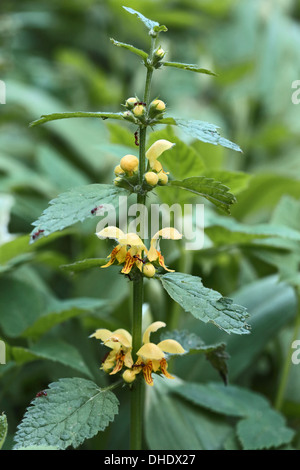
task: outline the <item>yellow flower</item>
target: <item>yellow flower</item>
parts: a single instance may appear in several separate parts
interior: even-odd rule
[[[151,324],[144,333],[143,338],[143,345],[137,352],[138,359],[132,367],[132,374],[139,374],[142,370],[145,381],[148,385],[153,386],[152,372],[161,372],[166,377],[171,379],[175,378],[167,372],[168,365],[165,357],[165,353],[176,354],[183,354],[185,351],[179,343],[172,339],[164,340],[157,344],[151,343],[150,340],[150,334],[167,325],[164,322],[158,321]]]
[[[171,148],[175,145],[175,144],[167,140],[163,139],[157,141],[150,147],[146,153],[146,158],[147,158],[149,162],[150,168],[158,173],[161,172],[165,173],[161,164],[158,160],[162,153]]]
[[[101,239],[108,238],[117,240],[119,244],[114,248],[109,256],[110,258],[109,262],[101,268],[105,268],[110,266],[117,260],[119,264],[125,263],[123,268],[121,272],[124,274],[129,274],[133,266],[136,265],[142,272],[143,263],[141,259],[142,253],[146,248],[142,241],[138,235],[134,233],[130,233],[126,234],[118,228],[113,226],[108,226],[101,231],[95,234]]]
[[[164,258],[158,248],[159,237],[166,239],[178,240],[182,238],[182,236],[175,228],[167,227],[169,228],[164,228],[157,232],[153,237],[151,241],[150,248],[149,250],[146,250],[148,260],[151,262],[158,260],[159,264],[167,271],[174,272],[174,271],[168,269],[165,265]]]
[[[98,329],[89,337],[94,337],[101,340],[105,346],[106,346],[113,350],[106,356],[102,364],[101,369],[108,373],[110,371],[110,375],[116,374],[118,372],[123,368],[123,365],[130,369],[133,364],[131,353],[132,347],[132,338],[129,332],[124,329],[118,329],[113,332],[107,329]]]

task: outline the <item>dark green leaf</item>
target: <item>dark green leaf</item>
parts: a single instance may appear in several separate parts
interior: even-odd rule
[[[93,268],[98,268],[104,265],[108,262],[107,258],[97,258],[93,259],[87,259],[75,262],[71,264],[66,265],[62,265],[61,268],[62,269],[66,271],[73,272],[79,272]]]
[[[7,434],[8,427],[7,418],[5,414],[3,412],[0,416],[0,451],[5,441]]]
[[[70,191],[61,194],[55,199],[49,202],[49,206],[43,213],[35,223],[31,224],[38,228],[32,231],[31,240],[33,242],[33,236],[41,230],[43,231],[37,238],[49,235],[54,232],[59,231],[80,221],[84,221],[85,219],[95,217],[92,211],[100,206],[112,205],[117,209],[119,202],[119,197],[128,195],[130,193],[127,190],[111,185],[92,184],[71,189]]]
[[[165,66],[173,67],[186,70],[209,75],[215,76],[217,75],[213,72],[209,70],[202,68],[201,68],[196,65],[192,64],[188,64],[173,62],[164,61],[163,64]]]
[[[31,446],[50,445],[63,450],[71,446],[75,448],[82,444],[85,440],[90,438],[106,428],[118,412],[118,401],[115,395],[109,390],[101,389],[91,381],[76,378],[61,379],[57,382],[50,385],[46,392],[48,396],[33,399],[32,406],[28,408],[15,436],[16,448]]]
[[[212,323],[228,333],[245,334],[249,334],[249,326],[245,324],[245,320],[249,315],[244,307],[234,304],[232,300],[221,296],[221,294],[211,289],[204,287],[199,277],[181,273],[168,273],[160,277],[162,284],[172,299],[179,303],[184,310],[191,313],[194,317],[206,323]]]
[[[205,198],[224,211],[230,214],[230,206],[236,202],[235,196],[229,192],[229,188],[221,183],[211,178],[208,178],[204,176],[196,176],[194,177],[187,178],[181,181],[172,181],[168,184],[171,186],[176,186],[180,188],[191,192],[197,195],[201,196]]]

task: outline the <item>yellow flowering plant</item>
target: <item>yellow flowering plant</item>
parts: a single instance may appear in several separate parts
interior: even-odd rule
[[[180,326],[178,313],[183,316],[185,311],[204,323],[212,323],[228,334],[249,334],[249,328],[245,321],[248,315],[246,309],[225,298],[219,293],[204,286],[198,276],[175,271],[178,259],[161,253],[160,240],[171,240],[174,248],[180,252],[180,259],[186,259],[182,242],[184,234],[175,227],[174,220],[148,238],[144,236],[146,207],[154,194],[157,198],[156,190],[167,191],[177,188],[208,200],[219,208],[228,212],[228,208],[236,199],[222,183],[198,174],[182,180],[176,180],[167,162],[178,159],[175,142],[164,138],[156,138],[152,144],[147,143],[147,132],[158,124],[176,127],[203,142],[219,145],[237,151],[241,151],[237,145],[219,135],[216,126],[202,121],[178,119],[165,114],[168,108],[163,99],[151,97],[152,74],[159,68],[170,67],[213,75],[209,70],[193,65],[165,61],[166,53],[158,42],[160,34],[167,31],[166,27],[125,6],[127,12],[138,17],[147,28],[151,42],[149,53],[127,44],[112,40],[113,44],[137,55],[142,61],[146,69],[145,87],[142,100],[134,95],[125,100],[124,110],[120,112],[76,112],[45,115],[33,122],[34,126],[58,119],[91,117],[98,119],[114,119],[132,126],[135,143],[138,148],[138,155],[130,154],[124,155],[114,170],[115,177],[110,184],[94,184],[72,189],[52,201],[49,207],[34,224],[35,228],[31,235],[31,243],[80,221],[97,216],[106,204],[117,208],[121,197],[134,198],[142,213],[139,232],[109,224],[96,231],[96,236],[102,241],[105,259],[92,259],[82,260],[72,265],[72,269],[86,269],[97,265],[106,272],[106,268],[117,267],[119,273],[132,288],[132,307],[129,312],[123,305],[123,324],[116,325],[116,321],[105,318],[103,326],[99,317],[99,327],[90,337],[101,342],[106,351],[106,355],[98,367],[105,376],[107,387],[102,387],[82,379],[67,379],[49,388],[42,413],[50,412],[62,396],[73,405],[61,409],[64,419],[64,426],[53,428],[51,440],[60,448],[79,445],[86,438],[91,437],[108,425],[118,411],[118,399],[112,390],[123,387],[130,397],[130,449],[139,450],[143,448],[143,439],[145,398],[144,385],[148,395],[160,380],[174,379],[173,365],[183,356],[192,353],[204,354],[227,382],[227,356],[223,344],[206,346],[190,332],[177,330]],[[164,316],[170,320],[169,324],[154,316],[143,331],[143,307],[145,303],[145,284],[152,285],[158,282],[178,307],[177,314]],[[23,433],[24,425],[17,436],[18,445],[23,446],[29,442],[35,445],[42,441],[39,434]],[[156,341],[150,341],[150,335],[158,335],[159,328],[171,326],[175,327]],[[73,429],[77,414],[76,403],[83,403],[80,418]],[[104,244],[115,243],[108,257]],[[130,331],[122,327],[131,321]],[[41,411],[36,401],[37,410],[35,416]],[[73,412],[69,421],[68,410]],[[90,418],[96,414],[100,420]]]

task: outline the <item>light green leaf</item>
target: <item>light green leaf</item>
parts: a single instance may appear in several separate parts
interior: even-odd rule
[[[34,127],[38,125],[43,124],[47,122],[56,120],[74,118],[99,118],[103,120],[108,119],[116,119],[123,120],[123,113],[94,112],[83,112],[79,111],[77,112],[67,112],[55,113],[44,115],[40,118],[30,123],[30,127]]]
[[[53,446],[46,446],[48,445],[41,446],[43,445],[39,446],[39,445],[36,446],[32,445],[34,446],[21,447],[15,450],[22,451],[54,451],[61,450],[57,447]]]
[[[137,16],[145,25],[149,30],[153,30],[155,27],[159,27],[160,26],[158,22],[150,20],[143,15],[137,11],[131,8],[124,6],[122,7],[128,12],[132,14]]]
[[[292,229],[300,231],[300,201],[293,198],[285,194],[279,202],[274,211],[271,218],[271,223],[275,225],[283,225],[288,227]]]
[[[124,48],[134,53],[139,56],[145,61],[147,61],[148,55],[146,52],[133,46],[132,45],[121,42],[118,41],[112,38],[109,40],[111,41],[113,45]]]
[[[243,172],[237,171],[215,170],[205,169],[205,177],[212,178],[216,180],[229,187],[231,192],[235,195],[239,194],[241,192],[246,189],[251,181],[252,175]]]
[[[237,425],[237,429],[238,437],[245,450],[259,450],[279,447],[285,444],[290,443],[294,435],[294,431],[291,429],[286,427],[285,420],[282,415],[273,410],[269,409],[240,421]]]
[[[249,334],[249,326],[245,324],[245,320],[249,315],[244,307],[234,304],[232,300],[221,296],[221,294],[211,289],[204,287],[199,277],[181,273],[168,273],[160,277],[162,284],[172,299],[179,303],[184,310],[191,313],[194,317],[206,323],[212,323],[227,333],[244,334]]]
[[[79,272],[87,270],[93,268],[98,268],[104,265],[108,262],[108,258],[93,258],[95,259],[90,258],[90,259],[81,260],[73,263],[72,264],[62,265],[61,267],[64,271],[75,272]]]
[[[230,206],[236,202],[235,196],[229,192],[229,188],[218,181],[215,181],[214,179],[203,176],[195,176],[193,177],[187,178],[181,181],[170,181],[169,186],[175,186],[188,191],[205,198],[224,211],[230,214]]]
[[[218,131],[218,127],[212,124],[203,121],[197,120],[186,120],[169,117],[158,120],[158,124],[165,124],[176,125],[185,132],[195,138],[203,142],[208,143],[215,145],[220,145],[227,148],[240,152],[242,152],[241,148],[236,144],[220,136]]]
[[[28,409],[18,429],[15,439],[16,444],[15,449],[35,445],[49,445],[64,450],[70,446],[77,447],[87,439],[91,438],[108,426],[118,412],[118,401],[115,395],[109,390],[101,389],[91,381],[77,378],[68,378],[49,385],[46,397],[36,398]]]
[[[75,188],[67,192],[61,194],[55,199],[49,202],[49,206],[38,219],[32,225],[38,228],[32,231],[31,238],[31,242],[34,242],[33,236],[38,233],[37,239],[63,229],[85,219],[95,217],[92,211],[97,208],[112,205],[117,209],[120,197],[129,195],[128,191],[113,185],[101,184],[92,184]],[[44,232],[39,233],[39,229]]]
[[[0,451],[5,441],[7,434],[8,427],[7,418],[5,414],[3,412],[0,416]]]
[[[215,73],[207,69],[201,68],[196,65],[192,64],[188,64],[173,62],[164,61],[162,64],[165,66],[178,68],[199,73],[206,74],[214,76],[218,76]]]

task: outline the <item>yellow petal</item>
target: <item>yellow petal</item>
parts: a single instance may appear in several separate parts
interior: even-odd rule
[[[144,243],[142,241],[139,236],[135,233],[130,233],[126,234],[123,234],[119,239],[120,244],[125,245],[129,245],[136,248],[140,249],[144,249],[145,247]]]
[[[162,350],[156,345],[148,342],[141,347],[137,353],[137,355],[144,359],[145,360],[160,360],[164,358],[164,354]]]
[[[109,226],[98,232],[96,233],[97,237],[101,239],[110,238],[118,240],[124,236],[124,232],[120,229],[114,226]]]
[[[131,342],[124,336],[120,334],[112,334],[108,340],[109,342],[120,343],[120,345],[125,347],[126,348],[131,348]]]
[[[166,326],[165,322],[157,321],[147,326],[149,327],[145,330],[142,341],[143,341],[143,344],[149,343],[150,341],[150,335],[152,332],[156,332],[159,329]]]
[[[126,330],[121,328],[116,330],[112,333],[124,336],[127,340],[127,341],[130,345],[131,348],[132,342],[132,338],[131,334]]]
[[[176,229],[171,227],[165,227],[157,232],[153,237],[152,240],[155,240],[161,237],[161,238],[168,239],[177,240],[182,238],[182,234]]]
[[[103,342],[107,341],[112,334],[112,333],[110,330],[106,329],[97,329],[91,336],[90,334],[90,338],[94,337],[97,339],[99,339]]]
[[[150,162],[150,164],[160,157],[161,154],[165,151],[173,147],[175,144],[167,140],[163,139],[157,141],[150,147],[146,153],[146,157]]]
[[[176,341],[172,339],[166,339],[168,340],[164,340],[157,344],[157,348],[158,347],[163,351],[167,353],[176,354],[182,354],[185,352],[186,352],[180,344]]]

